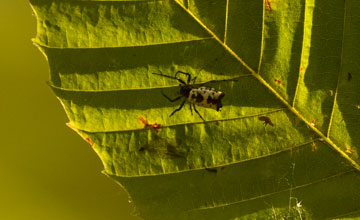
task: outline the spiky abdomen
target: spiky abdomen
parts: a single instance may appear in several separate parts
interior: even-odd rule
[[[188,101],[196,105],[214,109],[215,110],[219,111],[222,106],[221,100],[224,96],[225,95],[222,91],[217,91],[213,88],[207,87],[201,87],[197,88],[194,88],[189,92]]]

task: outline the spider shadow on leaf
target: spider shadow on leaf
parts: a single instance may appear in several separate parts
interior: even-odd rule
[[[146,153],[150,155],[152,155],[165,159],[186,159],[189,152],[189,147],[186,145],[182,144],[182,140],[178,138],[170,139],[166,139],[162,137],[157,134],[152,133],[152,140],[148,143],[140,147],[138,151],[141,153]]]

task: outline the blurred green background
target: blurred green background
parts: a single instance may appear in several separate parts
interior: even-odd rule
[[[0,9],[1,41],[1,78],[0,97],[1,135],[0,172],[1,176],[0,187],[0,220],[7,220],[45,220],[60,220],[104,219],[139,220],[139,218],[131,216],[134,207],[129,203],[126,192],[112,180],[100,173],[103,168],[101,162],[91,147],[69,128],[65,124],[68,120],[61,105],[46,83],[49,77],[48,65],[45,58],[33,44],[31,40],[36,34],[36,19],[28,1],[24,0],[14,0],[10,1],[3,1]]]

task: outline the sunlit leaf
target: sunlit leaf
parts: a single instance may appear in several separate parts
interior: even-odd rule
[[[48,59],[51,75],[49,84],[64,107],[70,121],[69,126],[90,143],[104,164],[104,173],[114,179],[128,191],[140,217],[147,219],[319,219],[341,217],[356,218],[360,210],[360,184],[358,152],[360,148],[360,16],[360,2],[353,0],[323,1],[319,0],[267,1],[229,0],[88,1],[31,0],[38,22],[38,33],[34,41]],[[174,98],[179,96],[179,81],[151,73],[173,76],[178,71],[186,72],[197,78],[195,86],[213,80],[228,80],[206,84],[225,93],[221,112],[209,108],[197,107],[205,122],[186,105],[172,117],[168,117],[182,102],[169,102],[161,93]]]

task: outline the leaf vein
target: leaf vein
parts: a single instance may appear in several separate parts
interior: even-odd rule
[[[313,13],[312,12],[313,8],[307,6],[308,2],[306,0],[305,3],[305,7],[304,5],[305,10],[304,15],[304,24],[303,31],[304,29],[303,35],[302,48],[301,50],[300,64],[298,76],[297,83],[295,90],[294,96],[292,104],[292,107],[295,108],[296,99],[298,94],[298,90],[299,88],[302,75],[301,75],[304,70],[302,68],[303,63],[301,61],[303,61],[305,55],[304,54],[305,49],[307,41],[305,41],[306,37],[312,33],[308,33],[307,31],[311,32],[311,30],[310,28],[306,28],[306,25],[308,22],[313,23],[307,20],[311,19],[312,20],[313,16],[312,18]],[[308,12],[310,13],[307,13]]]
[[[51,47],[47,45],[42,44],[41,42],[37,42],[36,39],[33,39],[33,43],[37,46],[44,47],[44,48],[61,49],[79,49],[77,50],[86,49],[86,50],[93,49],[105,49],[112,48],[110,49],[118,48],[122,48],[141,47],[151,46],[173,44],[183,43],[200,41],[209,40],[213,39],[213,37],[204,37],[202,38],[198,38],[186,40],[176,41],[167,42],[163,42],[148,44],[129,45],[118,46],[110,47],[90,47],[92,48],[86,47]]]
[[[333,120],[337,99],[339,87],[341,77],[341,73],[343,62],[344,47],[343,45],[341,49],[340,60],[340,64],[336,89],[335,91],[333,104],[330,118],[327,132],[327,136],[328,138],[330,137],[330,133]],[[346,3],[345,1],[344,8],[344,14],[343,27],[342,40],[342,44],[344,43],[345,33],[346,12]]]
[[[265,194],[251,198],[239,201],[231,202],[230,202],[226,204],[217,205],[209,207],[202,207],[194,209],[189,210],[186,212],[191,212],[205,210],[223,207],[227,207],[228,206],[242,203],[259,199],[261,199],[286,192],[295,190],[299,189],[316,184],[327,181],[327,180],[352,173],[357,171],[353,169],[350,170],[325,177],[316,181],[315,181],[305,184],[289,188],[289,189],[279,191],[271,193]]]
[[[229,163],[225,163],[217,166],[213,166],[205,167],[207,168],[205,169],[217,168],[225,166],[237,164],[249,161],[254,160],[260,159],[273,156],[287,151],[291,151],[297,148],[304,146],[308,144],[314,143],[322,140],[320,139],[316,139],[314,140],[309,141],[302,143],[301,143],[295,146],[294,145],[290,145],[290,146],[286,148],[269,154],[243,160]],[[204,170],[205,168],[192,168],[194,169],[182,170],[175,172],[160,173],[154,174],[148,174],[136,176],[122,176],[120,177],[127,178],[138,178],[146,176],[156,176],[172,174],[177,174],[187,172],[197,171]],[[81,133],[79,133],[76,129],[75,132],[77,132],[81,137]],[[69,127],[73,129],[75,128],[71,127]]]
[[[231,0],[227,0],[226,5],[226,11],[225,20],[225,24],[224,39],[224,44],[226,44],[227,37],[227,33],[228,29],[227,31],[228,25],[228,18],[229,2]]]
[[[262,17],[263,15],[262,24],[262,34],[261,39],[260,56],[259,61],[258,70],[257,70],[260,75],[260,72],[262,63],[264,48],[264,44],[265,38],[264,40],[265,33],[263,32],[265,32],[264,28],[265,24],[264,25],[265,21],[265,18],[264,20],[265,14],[265,9],[266,11],[264,2],[263,0],[263,13]]]
[[[275,109],[270,111],[266,111],[251,115],[242,116],[238,117],[228,118],[223,119],[211,120],[206,121],[206,123],[210,123],[214,122],[223,121],[238,120],[247,118],[251,118],[265,115],[277,112],[286,110],[286,108],[278,108],[280,109]],[[82,129],[77,128],[73,125],[69,123],[68,122],[68,126],[72,129],[76,131],[76,130],[83,131],[89,133],[107,133],[126,132],[137,131],[141,130],[150,129],[152,128],[140,128],[136,129],[120,130],[113,130],[103,131],[99,132],[89,131]],[[170,127],[180,126],[185,125],[204,124],[204,122],[203,121],[200,121],[196,122],[192,122],[182,123],[167,125],[161,125],[161,128]]]

